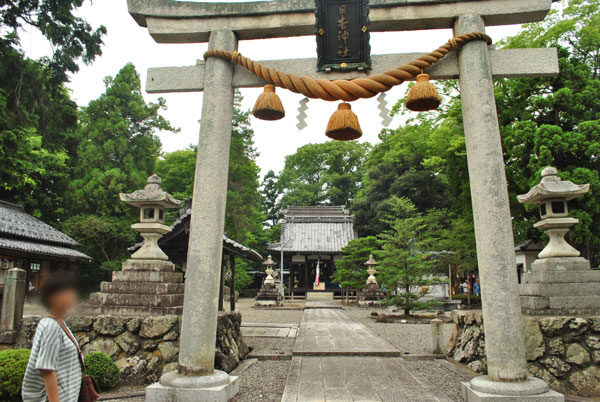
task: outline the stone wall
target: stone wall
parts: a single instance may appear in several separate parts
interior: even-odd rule
[[[559,392],[583,396],[600,396],[600,316],[584,318],[578,317],[540,317],[524,316],[524,324],[528,363],[531,374],[545,380],[551,388]],[[481,311],[453,311],[452,316],[456,325],[445,350],[446,355],[454,361],[468,365],[475,372],[482,373],[486,372],[485,343]]]
[[[179,350],[179,316],[175,315],[140,317],[127,317],[104,315],[74,317],[66,321],[79,341],[84,354],[94,351],[101,351],[111,356],[121,371],[121,382],[128,384],[148,384],[156,381],[164,371],[176,370]],[[237,313],[226,313],[218,316],[215,368],[229,372],[250,352],[241,334],[241,315]],[[33,336],[40,317],[26,317],[16,344],[11,347],[30,348]]]

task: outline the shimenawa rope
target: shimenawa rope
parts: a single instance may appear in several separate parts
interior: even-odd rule
[[[217,57],[239,65],[243,67],[268,83],[291,91],[296,93],[300,93],[310,98],[317,98],[329,101],[352,101],[362,98],[370,98],[395,86],[400,85],[404,82],[413,79],[423,71],[438,62],[448,54],[471,40],[485,40],[488,44],[492,43],[491,37],[482,32],[472,32],[453,37],[445,44],[433,51],[393,70],[363,78],[357,78],[350,80],[338,80],[316,79],[305,76],[299,76],[275,70],[248,58],[235,51],[228,51],[216,49],[207,51],[204,55],[205,60],[209,57]]]

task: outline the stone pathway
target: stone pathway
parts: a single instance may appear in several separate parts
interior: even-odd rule
[[[305,310],[296,342],[293,352],[294,356],[316,356],[339,355],[362,356],[400,356],[401,352],[386,341],[376,335],[362,324],[350,318],[343,310],[333,309],[310,309]]]
[[[305,311],[296,342],[283,396],[281,402],[351,402],[356,401],[369,402],[373,401],[386,402],[434,402],[450,402],[451,400],[421,375],[411,370],[409,364],[399,357],[401,352],[367,328],[349,317],[342,310],[328,309],[311,309]]]
[[[290,324],[255,323],[242,323],[241,328],[244,337],[252,337],[275,338],[295,338],[298,331],[298,325]]]

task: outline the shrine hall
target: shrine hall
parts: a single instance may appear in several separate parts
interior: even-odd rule
[[[291,206],[282,211],[283,216],[280,242],[268,244],[268,249],[274,258],[281,259],[281,252],[283,244],[283,280],[287,292],[294,296],[306,296],[308,292],[328,292],[334,295],[342,292],[338,285],[332,282],[336,263],[342,256],[342,250],[349,241],[356,238],[353,223],[353,217],[343,206]]]

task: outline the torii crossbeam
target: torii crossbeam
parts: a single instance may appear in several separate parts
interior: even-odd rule
[[[468,400],[495,400],[507,394],[520,401],[564,401],[564,396],[549,390],[544,382],[528,376],[515,262],[514,244],[499,126],[493,90],[493,78],[534,77],[558,74],[558,61],[555,49],[521,49],[495,50],[477,39],[464,45],[461,49],[426,71],[434,79],[458,78],[460,84],[481,286],[489,377],[479,377],[464,385]],[[168,373],[147,389],[146,398],[150,401],[168,400],[181,401],[201,400],[212,389],[211,400],[228,400],[238,391],[235,379],[223,373],[213,371],[222,234],[223,236],[234,92],[235,88],[263,86],[264,82],[242,68],[220,59],[212,57],[193,66],[154,68],[148,71],[147,91],[151,93],[204,91],[194,188],[178,372]],[[129,13],[158,43],[188,43],[209,42],[209,49],[236,50],[238,40],[314,35],[315,31],[315,5],[313,0],[288,0],[235,3],[205,3],[164,0],[128,0]],[[485,30],[485,26],[527,23],[543,20],[551,7],[552,0],[369,0],[370,32],[453,28],[456,35]],[[316,73],[316,59],[264,61],[265,65],[299,75],[331,79],[351,79],[365,76],[365,72]],[[416,54],[372,55],[373,74],[390,69],[415,58]]]

